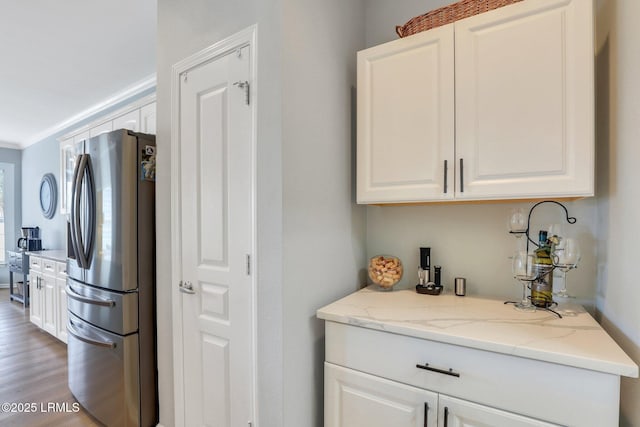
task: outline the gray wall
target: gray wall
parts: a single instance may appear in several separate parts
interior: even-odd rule
[[[640,2],[621,0],[598,0],[596,19],[596,64],[598,167],[598,217],[599,223],[598,248],[598,261],[602,273],[598,279],[597,298],[598,320],[636,363],[640,364],[640,293],[635,256],[638,252],[638,237],[640,233],[640,192],[637,184],[640,179],[638,164],[640,149],[638,142],[638,116],[640,112],[640,83],[637,77],[640,73],[640,29],[636,20],[640,13]],[[640,426],[640,379],[623,378],[621,385],[621,414],[620,425],[624,427]]]
[[[356,81],[355,52],[364,47],[364,5],[363,1],[323,0],[285,0],[283,5],[283,88],[283,193],[284,271],[283,306],[284,314],[284,426],[323,426],[323,404],[324,321],[315,318],[317,309],[359,289],[362,278],[361,270],[365,265],[365,208],[355,204],[354,179],[355,129],[354,88]]]
[[[22,197],[23,210],[22,225],[31,227],[40,226],[42,242],[45,249],[66,249],[66,216],[59,213],[59,194],[57,204],[55,216],[51,219],[46,219],[42,214],[39,202],[39,190],[42,177],[47,173],[54,174],[59,192],[60,180],[60,163],[59,142],[52,137],[24,149],[23,154]]]
[[[4,192],[5,216],[5,250],[15,250],[18,237],[20,237],[20,229],[22,222],[22,194],[21,190],[22,186],[22,152],[19,150],[4,148],[0,148],[0,168],[5,170]],[[4,266],[0,266],[0,284],[4,284],[9,282],[9,276],[8,267]]]

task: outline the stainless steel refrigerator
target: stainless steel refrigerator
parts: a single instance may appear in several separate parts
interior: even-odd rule
[[[155,136],[119,130],[93,137],[75,146],[75,163],[68,228],[67,293],[68,312],[68,385],[78,402],[97,419],[108,426],[155,426],[158,422],[155,302]]]

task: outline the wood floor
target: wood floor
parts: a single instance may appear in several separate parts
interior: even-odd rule
[[[29,310],[24,310],[21,303],[10,302],[8,289],[0,289],[0,406],[0,427],[102,426],[79,406],[67,387],[67,360],[66,345],[29,322]],[[4,412],[5,403],[14,404],[14,410],[21,409],[26,406],[36,412]]]

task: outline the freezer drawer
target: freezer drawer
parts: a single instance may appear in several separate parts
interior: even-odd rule
[[[77,316],[93,325],[114,333],[125,335],[133,333],[138,330],[138,292],[122,293],[112,292],[107,290],[85,285],[68,277],[66,290],[68,310]]]
[[[126,427],[140,425],[140,391],[138,357],[139,359],[139,348],[138,333],[122,337],[89,325],[70,312],[67,327],[68,333],[68,382],[70,390],[81,405],[95,417],[107,426],[121,426]]]

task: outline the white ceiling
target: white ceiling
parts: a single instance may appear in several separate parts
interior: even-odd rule
[[[155,77],[156,65],[156,0],[0,0],[0,145],[23,147],[38,141],[60,130],[62,124],[128,89],[137,87]]]

